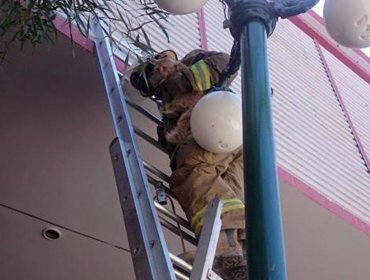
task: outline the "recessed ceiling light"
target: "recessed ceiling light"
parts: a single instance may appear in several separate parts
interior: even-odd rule
[[[47,239],[50,240],[55,240],[59,239],[62,235],[61,231],[58,229],[53,227],[49,227],[42,230],[42,236]]]

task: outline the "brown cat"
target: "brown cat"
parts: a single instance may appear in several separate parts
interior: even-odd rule
[[[155,60],[153,72],[149,76],[150,83],[155,87],[163,91],[163,105],[161,109],[162,114],[165,118],[176,121],[175,122],[170,129],[166,131],[165,137],[167,142],[176,145],[182,143],[189,132],[190,128],[190,119],[192,110],[196,103],[205,93],[201,91],[195,91],[184,92],[183,89],[179,90],[174,89],[170,90],[166,89],[165,80],[170,74],[172,80],[177,80],[181,83],[181,76],[188,68],[186,65],[179,61],[166,57]],[[178,79],[176,79],[176,75],[180,75]]]

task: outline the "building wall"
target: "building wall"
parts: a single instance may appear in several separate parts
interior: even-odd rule
[[[323,280],[345,280],[349,279],[360,280],[366,280],[369,276],[369,272],[368,260],[370,253],[370,238],[346,222],[308,198],[293,186],[281,182],[281,192],[283,216],[288,274],[290,280],[308,280],[312,279]]]
[[[348,123],[348,119],[344,112],[333,85],[328,76],[316,44],[310,37],[289,21],[283,21],[278,26],[270,41],[270,62],[272,86],[275,92],[273,100],[277,145],[278,160],[281,167],[308,183],[312,188],[369,224],[370,210],[369,206],[370,190],[370,176],[353,135],[353,128]],[[346,84],[351,88],[358,83],[352,83],[352,79],[361,79],[353,71],[347,71],[347,79],[340,79],[342,84]],[[346,67],[342,64],[334,65],[330,64],[334,77]],[[370,85],[363,81],[362,88],[358,90],[363,96],[369,93]],[[361,139],[366,140],[366,135],[362,134]]]
[[[128,279],[134,279],[132,267],[123,268],[122,263],[131,263],[127,240],[108,151],[108,147],[114,135],[101,75],[95,57],[77,47],[73,58],[70,40],[64,37],[60,37],[56,46],[44,46],[33,51],[30,47],[23,52],[14,47],[10,52],[8,58],[9,62],[1,65],[0,74],[0,206],[0,219],[1,223],[0,238],[0,279],[9,280],[42,279],[108,279],[122,279],[122,275],[127,275]],[[42,237],[41,230],[54,225],[62,231],[62,238],[52,242]]]

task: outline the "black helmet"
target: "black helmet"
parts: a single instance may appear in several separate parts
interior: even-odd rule
[[[153,89],[149,82],[148,78],[153,70],[154,66],[152,61],[148,60],[135,67],[133,71],[130,76],[130,81],[133,86],[138,90],[142,96],[147,97],[154,95]]]

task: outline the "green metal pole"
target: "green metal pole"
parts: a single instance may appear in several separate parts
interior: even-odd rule
[[[267,54],[267,33],[265,24],[261,20],[253,19],[245,23],[241,31],[241,48],[243,107],[244,151],[245,180],[248,241],[248,261],[250,280],[287,280],[284,243],[281,216],[279,188],[275,155],[274,138],[272,118],[271,91],[269,76]]]

